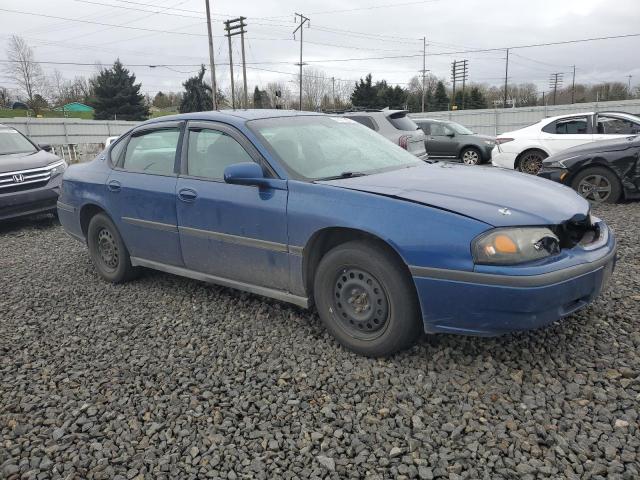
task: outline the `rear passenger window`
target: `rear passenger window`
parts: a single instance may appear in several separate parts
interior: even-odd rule
[[[587,134],[588,128],[588,121],[586,117],[581,117],[579,118],[574,118],[557,120],[555,123],[551,123],[543,128],[543,131],[547,133],[558,134]]]
[[[431,133],[431,124],[430,124],[426,122],[416,122],[421,129],[425,134],[430,135]]]
[[[124,169],[132,171],[165,175],[170,175],[174,173],[174,168],[176,152],[180,133],[176,127],[175,129],[168,129],[156,130],[137,135],[132,136],[127,145],[123,165]]]
[[[348,118],[361,124],[373,130],[376,130],[376,126],[372,119],[370,117],[358,116],[349,116]]]
[[[252,158],[236,140],[230,136],[222,132],[216,130],[203,129],[189,131],[189,141],[187,159],[187,173],[193,176],[202,177],[211,179],[222,180],[226,167],[238,163],[249,162],[253,162]]]

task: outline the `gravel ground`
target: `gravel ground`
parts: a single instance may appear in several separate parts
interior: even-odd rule
[[[342,349],[325,333],[316,315],[278,302],[160,273],[146,272],[140,280],[115,287],[98,280],[83,246],[68,237],[52,219],[23,220],[0,225],[0,477],[9,479],[276,478],[441,478],[456,479],[613,478],[636,479],[640,477],[640,443],[638,408],[640,401],[640,245],[640,203],[597,208],[595,212],[615,228],[619,241],[619,264],[608,289],[593,305],[545,330],[489,339],[440,335],[423,339],[415,348],[386,360],[361,358]]]

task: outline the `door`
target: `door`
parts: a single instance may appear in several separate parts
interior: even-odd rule
[[[550,154],[554,154],[571,147],[587,143],[593,141],[593,134],[590,123],[591,116],[587,115],[559,119],[550,123],[543,128],[540,135],[540,141],[543,146]]]
[[[627,137],[628,136],[640,134],[640,124],[637,123],[629,119],[610,114],[597,114],[595,120],[595,125],[594,140],[603,140]]]
[[[445,157],[456,157],[456,149],[455,132],[446,125],[446,124],[438,122],[433,122],[430,126],[430,133],[427,137],[426,143],[427,145],[427,153],[434,156]]]
[[[130,137],[122,140],[126,142],[123,151],[117,159],[111,158],[115,165],[107,181],[107,203],[108,209],[117,225],[131,256],[138,257],[167,264],[181,266],[182,261],[177,224],[176,208],[177,158],[181,136],[182,125],[178,122],[168,122],[138,130],[132,133]]]
[[[263,165],[266,174],[275,177],[252,144],[236,130],[228,126],[211,122],[188,122],[182,158],[181,172],[177,185],[177,207],[178,223],[185,266],[190,269],[223,278],[276,289],[287,290],[289,286],[288,236],[286,218],[287,196],[286,181],[274,178],[270,187],[264,187],[228,184],[224,182],[223,175],[225,168],[230,165],[243,162],[257,162]]]

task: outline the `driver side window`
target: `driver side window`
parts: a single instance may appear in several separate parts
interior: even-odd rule
[[[439,123],[433,123],[431,126],[431,135],[434,136],[442,136],[446,135],[445,127],[443,124]]]
[[[127,145],[122,166],[125,170],[163,175],[170,175],[174,174],[175,157],[180,133],[179,128],[167,128],[169,129],[156,130],[145,132],[131,137]]]
[[[226,167],[238,163],[253,162],[252,158],[236,140],[230,136],[220,131],[208,129],[192,129],[189,133],[187,160],[187,171],[188,175],[222,181]]]

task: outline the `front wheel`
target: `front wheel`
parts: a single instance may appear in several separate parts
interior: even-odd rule
[[[548,156],[545,152],[538,150],[529,150],[522,154],[518,164],[518,170],[524,173],[535,175],[537,175],[541,169],[543,161]]]
[[[129,253],[115,225],[107,215],[99,213],[92,218],[89,224],[87,238],[88,247],[91,258],[100,276],[106,280],[113,283],[122,283],[133,278],[137,272],[131,264]]]
[[[617,203],[621,196],[621,187],[620,182],[614,173],[605,168],[599,167],[592,167],[579,172],[572,182],[572,188],[578,192],[583,197],[591,202],[600,203]]]
[[[482,158],[479,150],[470,147],[462,150],[460,154],[460,157],[463,163],[467,165],[478,165],[482,162]]]
[[[353,241],[335,247],[322,258],[315,275],[314,296],[319,315],[328,331],[344,346],[357,353],[374,357],[390,355],[411,346],[419,337],[421,329],[420,311],[413,283],[409,274],[402,267],[397,258],[383,247],[373,242]]]

